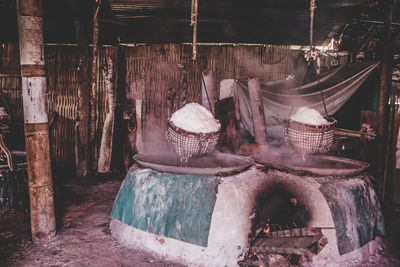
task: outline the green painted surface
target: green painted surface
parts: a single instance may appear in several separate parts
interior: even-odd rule
[[[176,239],[186,242],[202,246],[207,246],[208,236],[211,222],[211,218],[215,203],[218,184],[218,177],[199,175],[189,175],[166,173],[162,173],[149,169],[144,169],[132,167],[126,176],[115,200],[113,209],[111,214],[111,218],[117,219],[124,223],[141,230]]]
[[[384,235],[384,222],[381,208],[377,197],[367,175],[351,179],[340,179],[330,182],[321,184],[320,190],[323,194],[331,210],[336,229],[338,244],[338,248],[341,255],[352,251],[364,245],[378,236]],[[357,239],[353,239],[356,235]]]

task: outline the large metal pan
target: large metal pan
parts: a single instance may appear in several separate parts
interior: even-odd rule
[[[267,153],[265,154],[257,154],[252,156],[256,163],[281,170],[290,171],[310,173],[325,176],[349,176],[356,175],[365,170],[370,164],[361,161],[345,158],[321,155],[309,155],[303,160],[301,155],[297,154],[286,154],[288,153],[281,154]]]
[[[244,157],[226,153],[215,152],[213,154],[205,156],[201,156],[189,158],[187,163],[182,162],[176,154],[170,153],[148,153],[138,154],[134,156],[135,161],[141,166],[151,168],[157,171],[182,174],[192,174],[215,175],[230,174],[242,171],[250,166],[255,162],[251,157]]]

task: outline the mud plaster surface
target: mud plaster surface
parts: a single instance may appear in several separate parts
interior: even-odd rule
[[[109,230],[109,216],[114,199],[118,191],[121,181],[107,181],[92,185],[84,184],[78,184],[66,185],[56,189],[56,211],[58,215],[58,233],[54,239],[39,245],[32,244],[30,236],[29,221],[27,214],[20,213],[0,218],[0,266],[122,266],[183,266],[160,258],[139,250],[129,249],[119,244],[111,236]],[[400,266],[398,245],[394,247],[392,243],[385,239],[383,244],[374,255],[367,257],[361,261],[349,261],[345,264],[339,264],[331,262],[319,262],[320,266],[346,266],[350,267],[367,266]],[[394,240],[399,239],[391,235]]]
[[[41,244],[33,244],[29,235],[29,217],[20,215],[0,219],[0,266],[129,266],[183,266],[176,263],[167,262],[162,259],[153,257],[151,254],[136,250],[126,248],[118,244],[111,236],[109,230],[109,217],[114,199],[118,191],[121,181],[110,181],[95,185],[68,185],[56,191],[56,211],[59,215],[58,220],[58,232],[55,238]]]

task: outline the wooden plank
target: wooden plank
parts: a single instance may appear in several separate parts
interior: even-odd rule
[[[287,230],[276,231],[265,233],[263,233],[263,236],[270,237],[283,237],[302,236],[309,236],[321,234],[321,228],[315,228],[311,227],[313,228],[298,228]]]
[[[260,238],[256,240],[252,247],[257,253],[269,253],[288,254],[305,255],[309,255],[318,254],[321,249],[327,244],[327,239],[321,234],[316,235],[304,236],[282,237],[270,237]]]

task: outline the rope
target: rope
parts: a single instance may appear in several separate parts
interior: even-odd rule
[[[308,63],[303,72],[302,77],[299,83],[298,84],[298,90],[295,91],[296,93],[296,99],[298,96],[298,92],[303,84],[303,83],[308,66],[309,68],[310,63]],[[289,114],[288,119],[288,121],[293,111],[294,107],[294,106],[292,103],[291,109]]]
[[[12,158],[11,152],[9,150],[6,146],[3,140],[3,136],[0,132],[0,147],[2,151],[3,151],[6,156],[7,160],[7,164],[10,170],[10,171],[14,171],[13,163]]]
[[[318,88],[320,92],[324,108],[325,114],[327,117],[328,115],[328,114],[324,98],[322,90],[320,84],[319,76],[316,69],[316,67],[314,64],[314,69],[316,74],[317,80]]]

